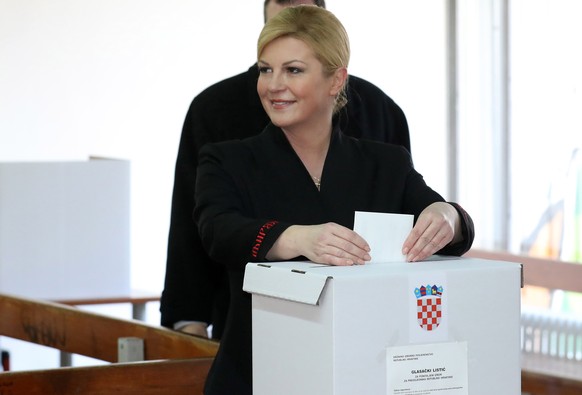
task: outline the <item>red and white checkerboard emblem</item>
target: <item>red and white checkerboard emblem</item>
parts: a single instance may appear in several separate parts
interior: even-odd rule
[[[431,331],[435,329],[440,325],[442,317],[442,299],[443,287],[433,286],[427,285],[416,288],[414,292],[417,299],[417,319],[420,326],[423,330]]]
[[[433,297],[426,297],[428,298],[417,299],[417,316],[419,325],[425,330],[430,331],[438,327],[441,321],[442,316],[441,303],[441,298]]]

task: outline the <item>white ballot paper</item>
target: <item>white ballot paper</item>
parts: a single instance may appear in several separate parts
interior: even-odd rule
[[[406,257],[402,253],[402,246],[413,226],[413,216],[414,215],[355,211],[354,231],[367,241],[371,249],[371,259],[370,263],[391,262],[404,262]]]
[[[414,394],[431,395],[453,394],[458,395],[468,395],[468,369],[467,342],[450,342],[408,346],[392,347],[387,349],[387,395],[410,395]]]

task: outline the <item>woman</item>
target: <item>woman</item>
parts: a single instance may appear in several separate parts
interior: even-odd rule
[[[370,249],[365,240],[352,230],[355,210],[414,214],[416,224],[402,247],[408,261],[422,260],[435,253],[460,255],[470,248],[473,238],[473,224],[467,213],[456,204],[448,203],[428,186],[414,169],[408,152],[400,147],[349,138],[333,123],[333,115],[346,103],[344,92],[347,81],[347,68],[350,54],[348,37],[342,25],[329,11],[313,6],[298,6],[285,9],[264,26],[258,41],[258,64],[260,73],[257,90],[271,123],[260,135],[246,140],[207,145],[201,150],[198,174],[195,217],[204,246],[211,257],[228,267],[231,290],[231,308],[218,355],[208,377],[205,394],[252,394],[251,347],[251,311],[250,296],[241,290],[245,264],[250,261],[309,259],[315,262],[333,265],[363,264],[370,260]]]

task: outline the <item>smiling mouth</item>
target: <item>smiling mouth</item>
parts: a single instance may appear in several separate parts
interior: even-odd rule
[[[294,103],[294,101],[287,101],[275,100],[271,100],[271,103],[273,107],[284,107]]]

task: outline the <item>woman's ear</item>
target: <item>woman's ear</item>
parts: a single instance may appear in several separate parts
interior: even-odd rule
[[[348,77],[347,67],[341,67],[335,71],[332,77],[333,78],[333,82],[330,93],[332,96],[336,96],[343,88],[345,84]]]

